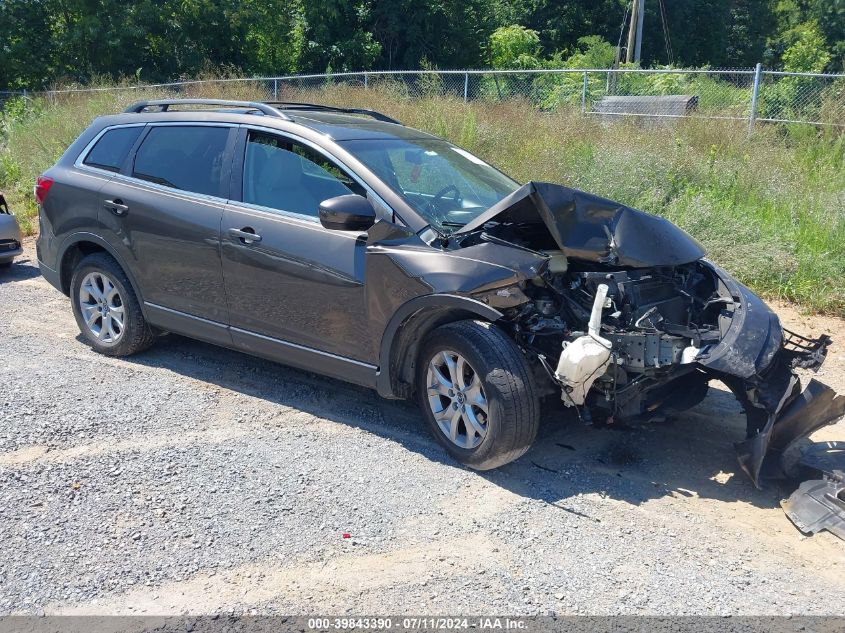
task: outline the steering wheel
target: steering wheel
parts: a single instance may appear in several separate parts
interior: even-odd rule
[[[435,194],[428,204],[429,208],[433,211],[437,211],[440,202],[448,192],[453,192],[455,193],[454,201],[460,206],[463,202],[460,191],[453,183],[443,188]]]

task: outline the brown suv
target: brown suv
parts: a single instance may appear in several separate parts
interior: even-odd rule
[[[756,296],[705,257],[699,244],[668,221],[565,186],[531,182],[522,185],[463,149],[375,112],[304,104],[169,100],[137,103],[121,114],[98,118],[40,179],[36,188],[41,227],[37,253],[43,275],[70,298],[81,333],[95,350],[114,356],[132,354],[152,345],[158,332],[171,331],[377,389],[385,398],[417,398],[434,435],[456,459],[479,470],[497,467],[522,455],[536,437],[542,396],[559,397],[586,422],[649,420],[699,403],[713,378],[724,381],[749,412],[748,441],[739,447],[742,464],[756,482],[768,443],[779,439],[780,419],[790,419],[789,433],[802,433],[832,418],[832,406],[805,414],[792,367],[820,365],[828,339],[808,340],[783,331],[776,315]]]

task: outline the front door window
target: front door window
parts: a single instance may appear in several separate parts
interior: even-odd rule
[[[277,210],[318,218],[320,202],[336,196],[351,194],[365,195],[363,188],[341,168],[318,152],[302,144],[274,135],[251,131],[247,141],[243,180],[243,202]]]

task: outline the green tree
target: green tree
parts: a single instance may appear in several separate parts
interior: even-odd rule
[[[667,23],[675,56],[674,65],[682,67],[696,67],[708,65],[718,67],[732,66],[738,63],[731,59],[728,52],[729,30],[731,19],[731,0],[677,0],[670,2],[665,0],[667,15]],[[665,52],[664,37],[658,3],[646,3],[646,25],[643,46],[643,61],[646,66],[668,62]]]
[[[373,0],[369,25],[375,39],[381,46],[381,54],[376,63],[381,68],[419,68],[423,58],[435,67],[456,68],[477,66],[483,62],[483,50],[488,37],[496,25],[494,16],[490,10],[490,0]]]
[[[815,20],[826,41],[826,48],[831,54],[834,69],[845,70],[845,0],[811,0],[808,13],[811,19]]]
[[[0,88],[13,89],[30,88],[41,84],[42,78],[54,77],[55,72],[52,46],[53,42],[49,28],[49,9],[44,2],[33,3],[27,0],[3,0],[0,4],[0,79]]]
[[[381,47],[367,28],[370,20],[370,3],[366,0],[351,2],[344,0],[309,0],[303,4],[305,44],[302,56],[302,63],[306,69],[317,72],[330,68],[336,71],[346,71],[365,70],[371,68],[381,51]]]
[[[497,28],[491,35],[489,42],[489,56],[491,65],[498,69],[535,68],[539,66],[540,44],[540,38],[536,31],[517,25]]]
[[[763,60],[768,39],[777,26],[776,17],[773,8],[773,3],[769,0],[733,0],[730,12],[730,20],[727,35],[727,44],[725,61],[728,65],[738,67],[750,67]]]
[[[577,49],[565,60],[559,65],[564,68],[576,68],[587,69],[610,68],[615,60],[615,47],[598,35],[579,37]]]
[[[575,2],[564,0],[495,0],[492,12],[507,24],[520,24],[538,33],[543,55],[550,57],[557,52],[567,55],[576,49],[579,37],[591,34],[599,35],[609,41],[616,42],[619,36],[620,27],[626,7],[630,4],[630,0],[595,0]]]
[[[784,69],[789,72],[822,72],[831,60],[831,55],[825,48],[825,40],[817,24],[813,22],[807,22],[792,31],[793,42],[784,52],[782,58]]]
[[[769,35],[765,57],[765,64],[772,67],[782,67],[786,62],[785,57],[787,49],[794,48],[790,55],[790,65],[805,67],[814,66],[812,48],[816,46],[819,54],[828,56],[825,70],[843,69],[845,65],[845,0],[779,0],[775,5],[776,27],[772,29]]]

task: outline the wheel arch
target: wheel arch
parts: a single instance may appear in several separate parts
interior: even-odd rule
[[[113,257],[126,275],[130,282],[141,307],[142,312],[146,312],[144,306],[141,292],[133,273],[123,260],[105,240],[95,234],[89,233],[78,233],[67,238],[63,244],[58,260],[59,264],[58,269],[62,292],[66,295],[70,296],[70,284],[73,272],[80,261],[87,255],[98,252],[104,252]]]
[[[403,304],[392,316],[383,334],[379,354],[379,369],[377,377],[377,392],[384,398],[409,398],[413,393],[414,373],[421,343],[433,329],[445,324],[466,319],[479,319],[495,322],[504,316],[501,312],[478,300],[458,295],[439,295],[435,294],[418,297]]]

